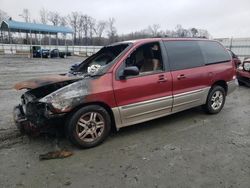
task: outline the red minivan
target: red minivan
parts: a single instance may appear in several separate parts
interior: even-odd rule
[[[112,126],[118,130],[123,127],[143,122],[185,110],[194,107],[202,105],[208,113],[213,114],[220,112],[224,105],[226,97],[236,88],[236,75],[232,58],[226,49],[217,41],[201,39],[190,39],[150,38],[116,43],[102,48],[99,52],[91,56],[81,63],[72,67],[69,73],[52,76],[47,76],[22,82],[15,85],[16,90],[27,89],[21,98],[22,103],[14,108],[14,120],[21,131],[38,129],[54,124],[58,120],[63,120],[67,137],[74,144],[82,148],[88,148],[100,144],[108,135]]]

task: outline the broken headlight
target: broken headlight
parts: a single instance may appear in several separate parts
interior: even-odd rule
[[[63,112],[63,111],[67,111],[67,109],[71,108],[78,104],[83,98],[85,96],[88,94],[88,88],[86,82],[86,80],[80,80],[82,81],[78,81],[59,89],[52,93],[46,96],[39,100],[39,102],[52,104],[53,108],[54,108]]]

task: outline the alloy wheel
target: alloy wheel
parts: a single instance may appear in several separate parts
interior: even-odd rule
[[[76,130],[77,135],[79,138],[80,139],[85,142],[92,142],[99,138],[102,134],[104,131],[105,126],[105,122],[104,118],[100,113],[96,112],[90,112],[83,114],[79,119],[77,123]]]
[[[215,110],[217,110],[222,106],[223,102],[224,99],[223,94],[221,91],[217,90],[216,93],[215,91],[211,98],[211,107]]]

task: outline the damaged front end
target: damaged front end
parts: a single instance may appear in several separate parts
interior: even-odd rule
[[[50,120],[52,118],[49,105],[44,103],[40,103],[37,98],[33,96],[28,92],[25,92],[21,97],[21,102],[18,106],[14,107],[14,113],[13,111],[14,119],[16,125],[23,134],[25,132],[30,133],[37,132],[41,129],[40,128],[48,124]]]
[[[76,106],[81,103],[88,92],[88,87],[87,80],[77,77],[73,78],[69,76],[67,80],[65,77],[61,79],[63,81],[57,80],[59,82],[51,81],[47,80],[47,84],[41,84],[41,80],[32,80],[21,83],[16,84],[15,89],[29,89],[21,97],[21,104],[17,105],[14,109],[13,115],[15,123],[21,132],[32,133],[38,133],[45,128],[45,130],[52,125],[55,125],[59,123],[63,123],[63,117]],[[20,87],[21,85],[25,85],[25,87]],[[37,84],[35,88],[35,83]]]

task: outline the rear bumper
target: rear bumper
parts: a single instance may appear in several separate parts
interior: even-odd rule
[[[238,82],[237,79],[233,79],[235,80],[228,81],[227,84],[228,88],[227,93],[227,95],[231,94],[237,87],[238,86]]]

